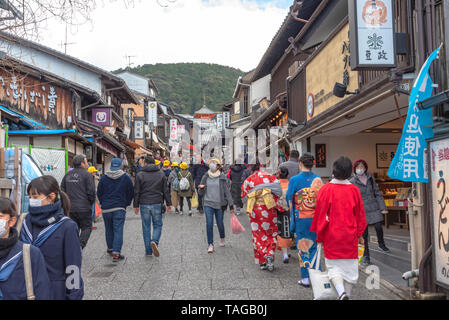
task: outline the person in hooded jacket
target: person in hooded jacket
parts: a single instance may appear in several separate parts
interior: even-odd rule
[[[237,164],[237,160],[234,165],[231,166],[227,175],[231,182],[231,192],[233,199],[234,204],[236,208],[236,215],[240,215],[240,211],[243,207],[243,203],[241,197],[241,187],[243,183],[242,181],[242,177],[244,172],[246,168],[243,164]]]
[[[123,242],[123,231],[126,218],[126,208],[131,205],[134,194],[134,188],[131,178],[121,169],[122,165],[122,159],[114,158],[111,162],[110,170],[100,180],[97,191],[97,195],[102,209],[102,213],[105,226],[105,231],[107,247],[107,253],[113,257],[113,262],[117,262],[124,259],[121,253]]]
[[[360,159],[354,162],[353,169],[354,176],[349,181],[354,185],[358,187],[361,193],[367,221],[368,225],[374,225],[377,236],[379,248],[385,252],[391,251],[386,247],[384,237],[382,225],[384,219],[383,214],[387,214],[388,212],[382,193],[379,189],[375,179],[368,173],[368,165],[366,161],[362,159]],[[367,265],[371,264],[369,250],[369,228],[367,227],[363,236],[365,244],[365,248],[363,260],[363,265]]]
[[[0,300],[27,300],[28,298],[24,269],[24,243],[19,240],[19,234],[17,230],[17,213],[16,208],[13,202],[6,198],[0,197]],[[30,246],[30,260],[32,272],[33,290],[35,300],[51,300],[51,285],[47,270],[45,260],[40,250],[34,246]]]
[[[59,187],[57,180],[51,176],[42,176],[31,181],[27,188],[27,192],[30,198],[29,213],[24,220],[20,235],[20,240],[25,243],[30,244],[40,249],[45,259],[48,273],[51,283],[51,300],[82,300],[84,293],[84,284],[81,276],[82,252],[80,244],[78,227],[76,223],[67,216],[70,211],[70,201],[67,195]]]
[[[164,201],[171,212],[171,199],[165,175],[152,157],[145,157],[145,166],[137,175],[134,190],[134,210],[136,215],[141,214],[143,235],[146,253],[147,256],[154,256],[159,257],[160,253],[158,248],[161,236],[163,223],[162,218],[162,208]],[[153,234],[151,231],[151,223],[153,223]]]

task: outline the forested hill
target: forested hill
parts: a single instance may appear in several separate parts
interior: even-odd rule
[[[165,64],[145,65],[131,68],[130,71],[153,79],[159,91],[159,100],[164,102],[174,107],[175,112],[180,113],[191,114],[203,106],[205,97],[206,106],[211,109],[218,111],[227,102],[231,101],[238,77],[244,75],[243,71],[233,68],[215,64],[197,63],[178,63],[174,64]]]

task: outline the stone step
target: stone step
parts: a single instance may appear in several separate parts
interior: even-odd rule
[[[410,270],[411,268],[411,253],[406,251],[401,250],[391,247],[390,249],[390,253],[385,252],[376,246],[370,246],[370,255],[371,261],[376,260],[394,269],[398,270],[401,274]]]

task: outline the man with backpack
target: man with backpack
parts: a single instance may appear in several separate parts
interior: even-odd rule
[[[159,258],[159,250],[158,248],[163,226],[162,217],[162,208],[165,201],[170,212],[172,203],[167,183],[167,179],[159,166],[155,165],[155,159],[151,157],[146,157],[144,161],[145,166],[137,175],[134,190],[134,206],[135,214],[138,215],[140,210],[141,216],[144,242],[147,257],[153,255]],[[151,231],[151,223],[153,223],[153,234]]]
[[[193,178],[191,173],[188,169],[188,164],[184,162],[180,166],[181,170],[178,175],[179,183],[179,189],[178,193],[180,200],[180,207],[181,215],[183,215],[184,199],[185,197],[188,204],[189,212],[189,216],[192,216],[192,207],[191,200],[193,195],[194,189],[194,185]]]

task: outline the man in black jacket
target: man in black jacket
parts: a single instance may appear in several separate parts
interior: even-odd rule
[[[94,179],[93,179],[91,174],[87,171],[88,165],[87,159],[85,155],[78,155],[74,157],[73,162],[74,169],[68,172],[64,177],[61,183],[61,189],[68,195],[71,204],[70,213],[70,218],[76,222],[81,231],[80,236],[80,244],[82,249],[84,249],[90,237],[92,230],[92,207],[95,202],[96,195]]]
[[[166,177],[159,166],[155,165],[155,160],[151,157],[146,157],[144,161],[145,166],[137,175],[134,188],[134,206],[135,214],[138,215],[140,210],[141,215],[144,241],[146,253],[147,256],[159,256],[159,250],[158,248],[163,226],[162,215],[162,208],[164,200],[168,207],[168,211],[171,211],[171,199]],[[153,224],[153,234],[151,230],[151,221]]]
[[[203,196],[200,196],[199,192],[198,191],[198,186],[199,186],[204,175],[209,171],[209,167],[205,164],[201,155],[197,155],[196,158],[196,164],[194,164],[191,168],[191,172],[195,185],[196,191],[197,189],[198,201],[198,209],[199,213],[203,214],[204,213],[203,206]]]

